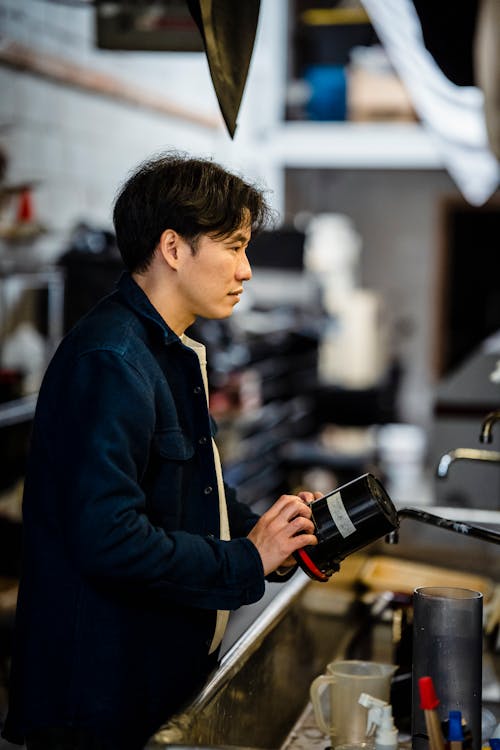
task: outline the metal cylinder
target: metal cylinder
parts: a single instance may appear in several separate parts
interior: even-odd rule
[[[425,587],[415,589],[413,601],[414,607],[412,685],[412,746],[414,750],[428,750],[429,746],[424,713],[420,706],[418,681],[422,677],[431,677],[439,703],[436,709],[441,722],[447,720],[450,709],[461,711],[462,717],[472,734],[473,750],[481,749],[482,650],[482,616],[483,594],[463,588],[439,587]]]

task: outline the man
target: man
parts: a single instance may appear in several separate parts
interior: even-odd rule
[[[192,697],[215,666],[228,612],[263,596],[265,576],[291,568],[295,549],[317,543],[308,502],[314,495],[282,496],[260,519],[236,500],[234,491],[224,485],[207,404],[206,372],[203,347],[183,335],[198,316],[220,319],[230,316],[252,274],[246,252],[252,232],[264,224],[269,211],[260,191],[210,161],[171,154],[143,165],[127,182],[115,202],[114,221],[118,245],[127,270],[114,292],[95,307],[64,339],[48,368],[38,399],[24,498],[25,550],[16,624],[17,644],[13,661],[10,707],[4,734],[9,740],[27,743],[28,750],[60,748],[139,750],[164,721]]]

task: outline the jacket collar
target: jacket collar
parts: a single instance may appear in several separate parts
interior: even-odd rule
[[[176,342],[180,342],[179,338],[166,323],[144,292],[134,280],[129,272],[125,271],[121,276],[118,282],[117,287],[118,293],[126,304],[133,309],[140,318],[147,319],[160,327],[166,344],[170,344]]]

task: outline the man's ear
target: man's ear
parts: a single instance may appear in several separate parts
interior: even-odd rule
[[[177,232],[171,229],[165,229],[161,236],[158,247],[163,258],[172,269],[177,269],[179,261],[179,248],[181,239]]]

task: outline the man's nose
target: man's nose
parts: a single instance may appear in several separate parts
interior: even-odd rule
[[[238,266],[237,271],[237,279],[242,281],[251,279],[252,275],[251,265],[245,252]]]

